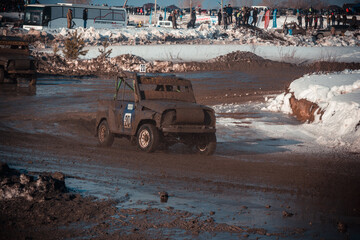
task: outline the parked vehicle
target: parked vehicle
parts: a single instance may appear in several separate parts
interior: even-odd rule
[[[35,60],[30,56],[28,42],[24,41],[18,37],[10,37],[0,36],[0,83],[9,82],[19,83],[20,78],[22,78],[29,83],[29,86],[34,86],[36,83],[36,71]]]
[[[116,7],[100,6],[79,4],[61,3],[56,4],[30,4],[25,7],[24,23],[23,28],[26,29],[31,29],[31,28],[40,30],[46,28],[58,28],[67,27],[67,13],[70,8],[72,11],[72,27],[82,27],[84,22],[83,17],[84,8],[88,10],[87,17],[87,27],[102,28],[121,28],[127,26],[127,16],[126,9]]]
[[[346,31],[353,31],[357,29],[348,25],[334,25],[329,28],[325,29],[317,30],[317,31],[313,33],[313,37],[315,37],[315,39],[319,39],[330,36],[344,35]]]
[[[129,139],[133,143],[137,145],[140,150],[147,152],[153,152],[157,150],[160,145],[167,147],[179,142],[195,148],[200,154],[209,155],[213,154],[216,148],[216,130],[215,126],[216,120],[214,110],[209,107],[197,104],[194,95],[191,82],[188,80],[171,76],[142,76],[127,73],[118,77],[116,83],[116,92],[113,100],[109,100],[101,101],[97,112],[96,123],[96,134],[100,146],[112,146],[115,137],[124,137]]]

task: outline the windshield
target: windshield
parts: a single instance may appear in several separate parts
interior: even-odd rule
[[[157,76],[159,77],[140,77],[139,84],[140,96],[142,100],[168,100],[188,102],[195,102],[195,98],[193,92],[191,82],[188,80],[172,77],[163,77]]]
[[[27,25],[35,25],[40,26],[42,25],[43,13],[43,8],[38,8],[40,9],[26,9],[25,15],[24,18],[24,24]]]

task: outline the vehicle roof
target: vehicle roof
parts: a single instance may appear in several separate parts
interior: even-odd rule
[[[88,5],[84,4],[80,4],[62,3],[58,3],[56,4],[30,4],[25,6],[28,7],[58,7],[62,6],[67,7],[77,7],[88,8],[105,9],[122,9],[126,10],[123,8],[118,7],[104,6]]]
[[[20,45],[27,46],[28,44],[28,42],[19,37],[9,36],[0,36],[0,45]]]

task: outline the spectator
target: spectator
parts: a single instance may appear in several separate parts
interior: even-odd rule
[[[257,17],[258,13],[258,11],[256,7],[253,11],[253,24],[255,27],[258,19],[258,15]]]
[[[305,28],[307,31],[309,22],[309,17],[307,13],[305,16]]]
[[[176,13],[174,10],[172,13],[172,19],[173,29],[177,29],[176,14]]]
[[[86,7],[83,11],[83,18],[84,24],[84,28],[86,28],[87,24],[88,14],[88,10]]]
[[[228,21],[229,25],[230,24],[234,21],[232,21],[233,9],[229,3],[228,6],[226,10]]]
[[[221,25],[222,18],[221,9],[219,9],[218,14],[218,25]]]
[[[337,25],[340,25],[341,21],[341,16],[339,13],[337,16]]]
[[[324,21],[323,15],[321,14],[320,13],[319,22],[320,20],[319,29],[323,29],[324,27],[323,23]]]
[[[334,26],[335,24],[335,15],[333,12],[331,16],[332,25]]]
[[[313,20],[313,16],[312,13],[309,17],[309,28],[311,29],[312,28]]]
[[[345,14],[343,14],[343,25],[346,25],[347,23],[347,15]]]
[[[314,29],[317,29],[318,25],[318,17],[317,13],[314,17]]]
[[[302,18],[301,14],[298,14],[297,21],[298,19],[298,24],[301,28],[302,26]]]
[[[68,9],[67,16],[67,25],[68,29],[71,29],[72,25],[72,10],[70,9]]]

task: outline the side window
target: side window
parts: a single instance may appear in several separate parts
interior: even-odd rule
[[[73,17],[78,19],[82,19],[83,17],[83,12],[84,8],[78,8],[78,7],[73,10],[75,10],[75,14],[73,13],[74,16]]]
[[[114,18],[114,20],[123,21],[125,21],[125,11],[115,11],[113,12]]]
[[[124,82],[123,82],[119,91],[118,98],[118,100],[121,100],[135,102],[135,97],[133,80],[125,80],[125,85]]]
[[[62,16],[62,7],[51,7],[51,19],[54,20],[52,19],[62,18],[63,14]]]
[[[99,9],[90,9],[89,7],[88,12],[88,19],[100,18],[99,17],[101,16],[100,11]]]
[[[111,10],[101,10],[101,19],[106,20],[113,20],[113,14]]]

